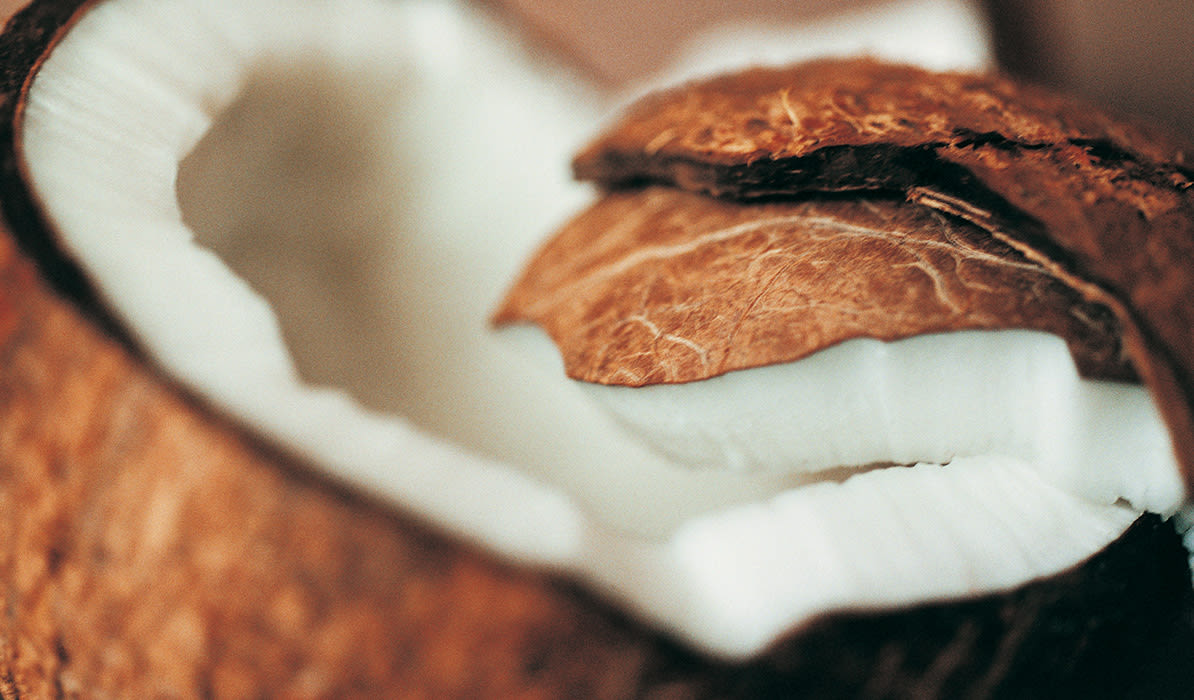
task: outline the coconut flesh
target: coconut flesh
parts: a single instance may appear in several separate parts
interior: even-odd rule
[[[1140,387],[1079,379],[1063,341],[1040,333],[1011,331],[949,333],[890,343],[856,340],[787,365],[748,370],[697,383],[641,389],[587,386],[567,381],[550,341],[531,328],[493,332],[485,319],[535,241],[588,196],[567,182],[567,155],[597,122],[601,101],[536,60],[476,12],[439,4],[110,0],[89,10],[50,54],[29,91],[18,132],[24,168],[61,244],[94,281],[105,301],[160,367],[216,407],[342,481],[517,562],[565,572],[705,651],[741,659],[803,622],[834,609],[887,607],[1001,591],[1076,565],[1114,540],[1145,510],[1172,514],[1185,496],[1166,432],[1148,395]]]

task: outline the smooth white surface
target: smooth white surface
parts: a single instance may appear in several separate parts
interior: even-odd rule
[[[1132,507],[1084,501],[1040,480],[1026,463],[1011,457],[960,458],[950,465],[876,471],[799,489],[803,475],[680,469],[624,435],[563,376],[552,350],[492,334],[484,317],[532,243],[586,196],[565,178],[566,157],[602,109],[581,90],[540,72],[487,21],[452,3],[113,0],[90,12],[46,63],[31,93],[21,136],[34,184],[69,249],[160,365],[263,434],[302,452],[337,476],[513,559],[571,572],[703,649],[732,656],[748,655],[809,615],[837,607],[878,607],[996,590],[1073,565],[1115,538],[1137,514]],[[195,243],[174,194],[178,164],[258,83],[274,79],[293,84],[360,85],[327,101],[302,93],[266,116],[271,128],[210,145],[210,158],[240,154],[227,190],[206,190],[219,203],[242,191],[245,209],[210,206],[202,219],[204,242],[230,258],[245,247],[263,246],[266,270],[299,259],[287,278],[286,296],[333,294],[321,280],[343,231],[318,213],[332,207],[361,213],[368,225],[353,233],[357,264],[369,263],[378,283],[348,301],[361,302],[376,291],[396,313],[381,325],[391,331],[398,395],[392,416],[364,409],[342,390],[311,387],[299,380],[271,306],[209,249]],[[389,167],[304,149],[307,138],[335,140],[360,115],[373,115],[346,147],[380,155]],[[235,180],[238,169],[279,174],[278,199],[258,200],[254,183]],[[337,112],[338,97],[363,98],[364,112]]]
[[[977,3],[966,0],[888,0],[871,6],[853,7],[829,17],[792,25],[745,22],[716,28],[691,38],[676,61],[663,72],[662,82],[671,83],[740,68],[749,65],[778,65],[830,55],[868,55],[891,61],[912,63],[934,70],[981,70],[995,66],[992,51]]]
[[[646,548],[618,539],[594,548],[592,576],[642,613],[724,654],[743,657],[761,648],[791,626],[823,611],[845,608],[881,608],[930,600],[939,600],[1013,587],[1066,560],[1079,561],[1083,552],[1096,552],[1121,534],[1139,514],[1123,505],[1097,505],[1067,494],[1041,482],[1034,468],[1010,458],[985,457],[957,460],[948,466],[924,465],[867,472],[841,483],[824,483],[780,493],[771,499],[691,520],[680,527],[667,542]]]
[[[1141,386],[1079,379],[1066,344],[1059,338],[1039,332],[1010,330],[927,335],[890,343],[864,339],[845,342],[797,362],[731,373],[700,382],[634,388],[588,384],[585,392],[607,407],[622,424],[677,463],[709,468],[813,473],[845,465],[930,462],[945,464],[959,457],[1000,454],[1030,462],[1048,480],[1070,491],[1107,504],[1122,498],[1139,508],[1172,515],[1182,501],[1183,487],[1166,429],[1147,391]]]

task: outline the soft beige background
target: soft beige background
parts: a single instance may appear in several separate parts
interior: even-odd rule
[[[607,2],[584,0],[488,0],[568,51],[580,64],[601,81],[617,85],[643,78],[674,57],[688,38],[705,32],[721,24],[739,22],[786,24],[819,19],[847,10],[885,4],[882,0],[742,0],[734,3],[723,0],[687,0],[668,2],[653,0],[611,0]]]
[[[26,3],[13,0],[0,0],[0,18],[6,21],[17,9]]]
[[[969,0],[991,20],[999,61],[1013,73],[1078,94],[1116,110],[1153,119],[1194,140],[1194,1],[1180,0]],[[579,63],[604,82],[618,85],[638,79],[669,59],[688,36],[701,33],[720,22],[741,21],[787,23],[822,19],[836,12],[884,6],[891,0],[745,0],[728,4],[722,0],[613,0],[596,3],[584,0],[485,0],[520,18],[527,25],[569,51]]]
[[[1000,61],[1013,71],[1048,84],[1074,91],[1105,105],[1163,122],[1194,142],[1194,43],[1189,32],[1194,25],[1194,3],[1189,0],[1150,0],[1146,3],[1121,0],[972,0],[984,8],[992,19]],[[613,0],[595,3],[588,0],[477,0],[495,6],[531,28],[530,33],[567,52],[591,74],[612,85],[630,82],[668,60],[685,38],[720,22],[744,18],[754,21],[788,22],[820,18],[845,8],[882,5],[884,0],[745,0],[728,4],[722,0],[687,0],[672,2],[653,0]],[[25,2],[21,0],[0,0],[0,17],[5,19]]]
[[[970,0],[990,18],[1000,62],[1013,73],[1072,92],[1119,111],[1143,116],[1166,125],[1194,142],[1194,3],[1189,0]],[[745,0],[733,3],[716,0],[690,0],[666,2],[655,0],[613,0],[599,4],[584,0],[486,0],[518,16],[536,31],[567,47],[575,59],[604,81],[617,84],[635,80],[669,59],[687,36],[700,33],[719,22],[742,20],[788,23],[820,19],[839,11],[890,4],[889,0],[802,0]]]
[[[983,0],[993,21],[1001,62],[1015,73],[1075,92],[1116,109],[1145,117],[1167,125],[1194,143],[1194,2],[1187,0]]]

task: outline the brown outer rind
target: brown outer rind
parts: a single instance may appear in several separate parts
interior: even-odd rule
[[[728,665],[687,652],[557,578],[507,565],[338,487],[254,440],[161,377],[90,311],[96,304],[79,272],[55,247],[20,179],[13,150],[12,118],[17,88],[75,3],[49,0],[20,15],[0,41],[4,80],[0,93],[0,188],[5,213],[0,238],[0,695],[4,699],[61,697],[403,697],[466,698],[767,697],[807,690],[806,697],[958,697],[970,692],[1011,697],[1054,696],[1063,681],[1105,690],[1126,682],[1185,590],[1183,551],[1172,529],[1146,517],[1106,551],[1076,570],[1004,595],[845,622],[826,621],[809,633],[810,649],[794,634],[748,665]]]
[[[970,223],[898,199],[838,198],[762,203],[731,202],[673,188],[651,187],[608,194],[563,228],[533,257],[495,315],[495,322],[532,321],[546,330],[561,352],[566,372],[576,380],[633,386],[697,381],[731,371],[797,360],[854,337],[893,340],[925,334],[960,330],[1020,328],[1042,331],[1065,338],[1081,372],[1088,377],[1129,380],[1135,377],[1120,348],[1119,326],[1107,308],[1088,302],[1044,268]]]
[[[1194,303],[1194,190],[1190,158],[1179,144],[1142,126],[1126,123],[1078,102],[995,76],[935,73],[863,59],[815,62],[784,69],[758,69],[687,86],[645,99],[578,156],[573,165],[578,176],[613,186],[645,181],[669,182],[682,188],[730,198],[774,198],[806,192],[875,190],[905,193],[908,199],[972,221],[1043,265],[1090,301],[1108,306],[1121,321],[1127,355],[1156,398],[1168,424],[1189,491],[1194,492]]]

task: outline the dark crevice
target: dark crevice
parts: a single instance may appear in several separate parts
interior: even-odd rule
[[[54,646],[55,654],[60,666],[65,666],[70,664],[70,655],[61,636],[61,635],[55,637]]]
[[[0,697],[3,700],[19,700],[22,696],[19,690],[11,668],[6,666],[0,673]]]
[[[942,143],[932,144],[933,148],[948,146],[961,148],[989,146],[1002,150],[1042,150],[1052,147],[1053,143],[1023,141],[1010,138],[1000,132],[993,131],[981,132],[956,127],[953,132],[957,140],[948,144]]]
[[[61,544],[54,544],[49,549],[47,553],[47,574],[52,577],[56,575],[61,566],[64,556]]]
[[[793,200],[816,196],[860,196],[889,198],[896,192],[906,197],[912,191],[928,186],[989,215],[987,224],[971,219],[971,223],[1017,232],[1017,238],[1068,268],[1068,254],[1048,238],[1042,224],[1008,203],[1004,198],[987,188],[965,167],[943,160],[938,153],[942,143],[911,147],[884,144],[878,145],[823,148],[807,156],[757,161],[732,165],[712,164],[684,157],[652,158],[640,155],[607,154],[596,172],[580,172],[614,189],[664,183],[722,198],[748,202]],[[959,212],[940,209],[955,216]]]
[[[824,147],[804,156],[770,159],[756,159],[734,164],[713,163],[686,156],[659,157],[640,153],[606,152],[598,162],[583,164],[576,170],[577,178],[601,182],[606,187],[620,188],[658,183],[669,184],[717,196],[748,201],[790,198],[806,192],[867,192],[902,191],[925,184],[941,186],[1007,217],[1024,218],[1003,199],[984,187],[967,169],[941,159],[940,149],[994,148],[1005,151],[1041,151],[1057,148],[1057,144],[1013,139],[999,132],[978,132],[955,128],[956,140],[931,142],[913,146],[881,144]],[[1190,189],[1190,171],[1176,164],[1154,164],[1109,139],[1073,138],[1062,143],[1079,147],[1106,166],[1122,168],[1156,186],[1179,191]]]
[[[1073,138],[1067,142],[1083,149],[1086,153],[1106,167],[1113,168],[1120,168],[1134,177],[1160,189],[1172,190],[1180,192],[1190,189],[1194,184],[1194,169],[1187,168],[1174,164],[1159,165],[1144,161],[1135,154],[1109,139],[1087,139]]]
[[[1080,147],[1087,151],[1091,156],[1101,161],[1117,164],[1123,164],[1140,165],[1138,158],[1133,154],[1112,141],[1108,139],[1079,139],[1070,139],[1069,143]]]

